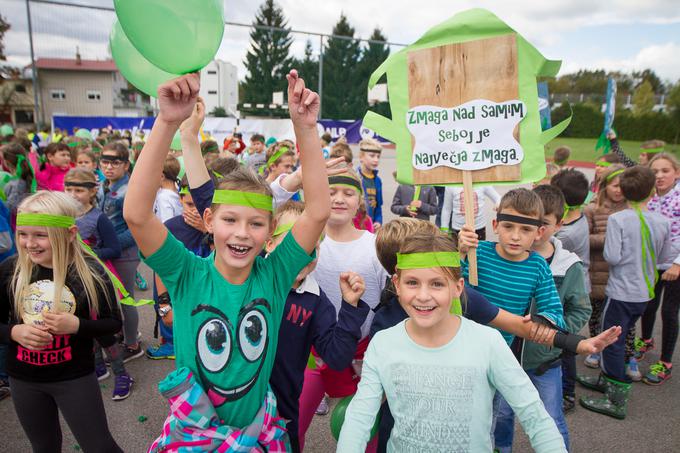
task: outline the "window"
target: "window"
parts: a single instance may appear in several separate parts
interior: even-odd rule
[[[88,90],[87,93],[87,97],[88,101],[100,101],[101,99],[101,92],[96,90]]]
[[[16,110],[15,113],[15,117],[16,123],[34,123],[34,112],[31,110]]]
[[[210,75],[215,75],[217,72],[214,70],[209,70],[206,72]]]
[[[51,90],[50,91],[51,99],[54,100],[65,100],[66,97],[64,89],[53,89]]]
[[[26,93],[26,86],[22,84],[16,84],[15,87],[15,91],[18,93]]]
[[[217,93],[217,91],[215,90],[209,90],[208,93],[210,95],[216,95]]]

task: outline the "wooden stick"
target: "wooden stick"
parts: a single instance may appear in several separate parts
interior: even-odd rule
[[[464,208],[465,210],[465,225],[473,229],[474,230],[475,223],[474,200],[474,192],[471,171],[463,171]],[[470,248],[467,253],[468,265],[468,280],[470,285],[474,286],[478,286],[477,259],[476,248]]]

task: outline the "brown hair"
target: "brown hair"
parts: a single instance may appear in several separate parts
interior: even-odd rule
[[[219,153],[220,149],[218,143],[214,140],[206,140],[200,144],[200,147],[202,155],[204,155],[208,153]]]
[[[67,173],[64,178],[64,183],[73,182],[97,183],[96,177],[93,171],[80,168],[72,168]],[[97,195],[96,189],[91,197],[90,201],[93,205],[97,204],[94,201]]]
[[[618,155],[614,153],[609,153],[599,157],[597,160],[602,160],[611,164],[620,163],[621,161]]]
[[[219,182],[217,186],[217,190],[235,190],[256,193],[273,196],[269,183],[251,169],[251,168],[238,165],[235,169],[227,174],[223,174],[223,178]],[[210,209],[214,212],[219,205],[212,204]]]
[[[212,162],[209,169],[211,173],[211,176],[214,180],[216,182],[220,180],[240,167],[240,165],[237,159],[229,157],[219,157]],[[220,176],[216,175],[215,172],[219,173]]]
[[[77,161],[77,157],[82,154],[83,154],[89,157],[95,165],[96,167],[97,163],[97,159],[94,152],[92,150],[88,149],[79,149],[77,152],[75,161]]]
[[[14,172],[16,175],[18,168],[19,156],[23,156],[25,158],[21,163],[20,170],[21,168],[21,179],[25,181],[28,189],[30,190],[34,177],[31,165],[29,161],[27,152],[19,143],[10,143],[1,147],[0,150],[3,160],[14,168]]]
[[[573,169],[564,169],[551,178],[551,185],[555,186],[561,190],[564,196],[566,204],[571,207],[581,206],[585,201],[588,195],[589,189],[589,183],[585,175],[580,171]]]
[[[643,150],[661,148],[665,147],[666,143],[664,141],[656,139],[652,139],[654,140],[649,140],[642,143],[641,146],[641,150],[645,151]]]
[[[332,146],[330,154],[330,158],[344,157],[345,161],[351,166],[353,159],[353,154],[351,148],[345,143],[337,143]]]
[[[102,154],[107,151],[113,151],[118,159],[127,162],[129,161],[129,150],[127,146],[124,142],[120,141],[115,141],[107,144],[102,150]]]
[[[553,162],[556,164],[563,164],[567,162],[571,154],[571,149],[566,146],[561,146],[556,148],[553,155]]]
[[[421,234],[436,235],[439,231],[435,224],[430,222],[413,218],[400,217],[390,221],[377,230],[375,234],[375,240],[376,254],[379,261],[383,267],[389,274],[394,274],[397,262],[396,255],[408,238],[416,234]]]
[[[607,199],[606,191],[606,187],[619,176],[609,179],[609,176],[616,171],[621,170],[625,168],[622,164],[614,164],[609,167],[607,167],[606,171],[602,174],[598,184],[597,205],[602,207]]]
[[[502,197],[498,209],[498,213],[500,213],[505,209],[512,209],[523,215],[538,218],[536,219],[542,220],[543,216],[543,208],[541,200],[536,193],[527,189],[522,188],[510,190]]]
[[[543,210],[543,216],[554,215],[558,223],[562,220],[564,214],[565,204],[564,196],[560,189],[551,185],[539,185],[533,189],[533,192],[537,194],[542,202]]]
[[[304,203],[297,201],[290,200],[285,203],[277,208],[273,218],[277,223],[277,224],[284,215],[289,214],[299,216],[303,214],[305,207]]]
[[[70,154],[70,149],[67,144],[61,143],[50,143],[45,149],[45,155],[47,156],[51,156],[55,154],[59,151],[68,151]]]
[[[621,190],[626,200],[634,202],[640,202],[650,197],[655,186],[655,176],[652,170],[645,166],[638,165],[627,169],[620,175],[620,184]]]
[[[165,178],[171,181],[176,181],[181,169],[179,161],[175,157],[171,155],[167,155],[163,167],[163,174]]]
[[[294,145],[289,141],[282,141],[274,144],[269,147],[266,152],[266,157],[265,159],[268,164],[270,158],[283,147],[287,147],[288,151],[284,152],[281,156],[267,166],[273,166],[278,165],[283,157],[289,156],[295,158]]]

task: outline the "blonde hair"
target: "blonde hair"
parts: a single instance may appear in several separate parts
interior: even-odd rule
[[[104,279],[91,269],[86,260],[86,254],[78,239],[71,239],[71,231],[65,228],[55,227],[46,227],[48,237],[52,250],[52,263],[54,287],[53,297],[54,307],[58,307],[69,269],[72,265],[85,290],[90,313],[99,313],[100,302],[98,296],[98,288],[105,289]],[[40,191],[24,200],[18,207],[18,213],[36,213],[76,217],[78,212],[77,202],[63,192]],[[36,267],[26,252],[22,247],[17,247],[18,255],[11,283],[12,290],[14,297],[14,310],[16,319],[22,319],[21,315],[22,303],[25,292],[31,283],[31,278]],[[16,238],[18,244],[18,231]]]
[[[304,203],[297,201],[290,200],[285,203],[277,208],[273,218],[278,223],[283,216],[289,214],[298,217],[302,215],[304,211],[305,207]]]
[[[652,163],[658,160],[664,159],[670,162],[673,167],[676,171],[680,168],[680,164],[678,160],[674,155],[667,152],[661,152],[654,155],[654,157],[649,160],[647,166],[651,168]]]
[[[431,236],[439,233],[438,228],[432,223],[424,220],[404,217],[400,217],[390,221],[377,230],[375,234],[375,240],[376,254],[379,261],[385,270],[390,274],[394,274],[397,262],[396,256],[407,239],[416,234],[426,234]]]
[[[267,163],[281,148],[286,147],[289,149],[278,157],[275,161],[267,166],[270,167],[280,164],[283,158],[289,156],[295,158],[295,147],[293,143],[289,140],[283,140],[285,141],[278,142],[272,145],[267,149],[265,159]]]
[[[330,158],[344,157],[346,164],[351,165],[353,160],[353,154],[351,148],[345,143],[341,143],[337,142],[331,147]]]
[[[72,168],[67,173],[64,178],[64,183],[72,182],[87,183],[92,183],[97,184],[96,176],[93,171],[81,168]],[[90,199],[90,202],[93,206],[97,204],[95,202],[97,195],[97,191],[95,186]]]
[[[607,199],[606,188],[611,182],[620,177],[620,174],[610,180],[608,179],[610,175],[616,171],[621,170],[626,168],[620,164],[613,164],[604,172],[602,174],[600,178],[598,186],[597,202],[597,206],[602,207]]]

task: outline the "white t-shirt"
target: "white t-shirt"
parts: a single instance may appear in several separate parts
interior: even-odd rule
[[[162,188],[158,190],[153,207],[153,212],[163,223],[171,218],[172,218],[183,213],[183,209],[178,192],[168,189],[164,189]]]
[[[342,297],[339,284],[339,277],[341,272],[352,271],[362,276],[365,281],[365,291],[361,299],[373,309],[380,302],[380,295],[384,287],[388,274],[378,260],[375,248],[375,235],[365,230],[361,237],[353,241],[347,242],[338,242],[327,236],[320,245],[319,259],[313,274],[319,285],[336,309],[336,315],[341,307]],[[361,329],[363,339],[368,335],[374,313],[371,309]]]
[[[451,229],[460,230],[465,224],[465,219],[463,193],[462,187],[446,187],[445,192],[441,215],[441,223],[444,227],[448,226],[448,220],[451,219]],[[489,198],[495,206],[500,202],[500,196],[496,190],[490,186],[484,186],[474,190],[475,224],[475,229],[480,229],[486,227],[485,209],[485,198]]]

